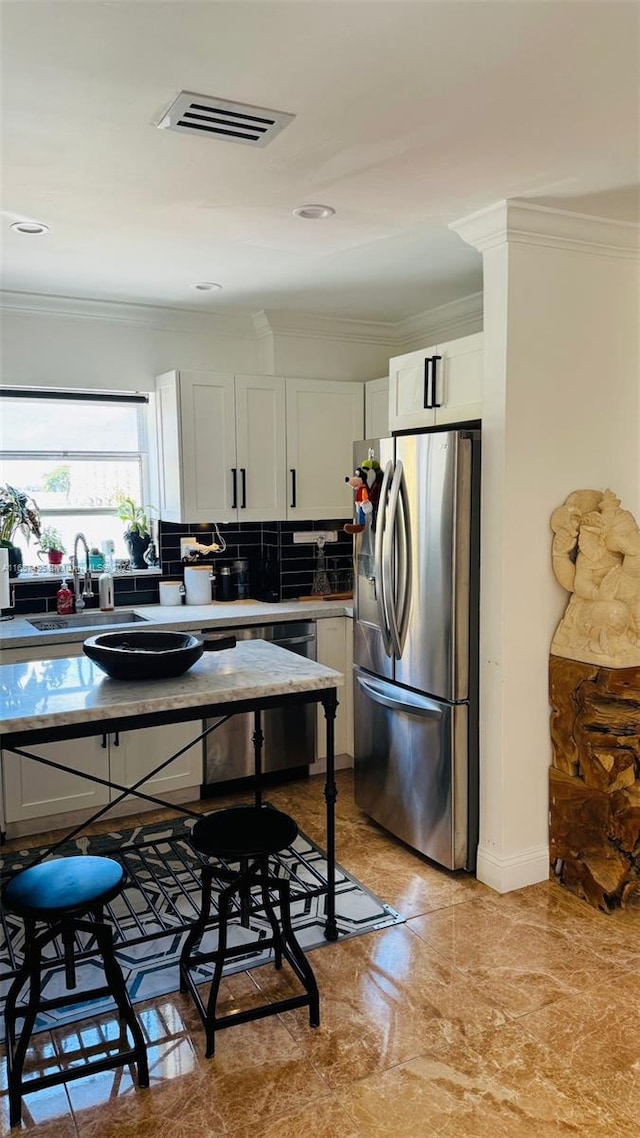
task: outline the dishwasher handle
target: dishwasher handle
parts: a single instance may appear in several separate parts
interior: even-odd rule
[[[309,635],[302,635],[295,637],[290,637],[279,639],[275,638],[270,642],[277,645],[285,647],[290,645],[308,643],[314,643],[316,639],[315,634]]]

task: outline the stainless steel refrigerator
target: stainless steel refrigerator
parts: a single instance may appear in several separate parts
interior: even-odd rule
[[[354,469],[369,457],[380,464],[378,501],[362,532],[355,536],[354,657],[355,796],[357,804],[372,818],[416,850],[450,869],[475,869],[478,834],[478,663],[480,430],[457,428],[362,441],[354,445]]]

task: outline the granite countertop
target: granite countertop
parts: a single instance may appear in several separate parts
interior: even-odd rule
[[[272,603],[251,600],[226,603],[216,602],[200,606],[163,606],[159,605],[137,606],[126,606],[126,610],[144,618],[144,622],[102,625],[77,625],[67,628],[41,631],[30,625],[28,616],[17,616],[0,624],[0,650],[4,650],[79,642],[84,641],[88,636],[124,627],[168,629],[190,631],[198,631],[264,624],[292,620],[319,619],[335,616],[352,616],[352,601],[324,601],[310,602],[295,601]],[[65,619],[54,614],[33,613],[33,619],[43,620],[49,616],[52,622]],[[87,610],[88,619],[97,610]]]
[[[341,673],[262,640],[238,642],[235,648],[213,653],[205,653],[184,675],[165,680],[122,681],[109,678],[86,656],[0,665],[0,691],[3,695],[0,717],[0,735],[33,729],[47,729],[167,711],[269,697],[342,686],[344,679]]]

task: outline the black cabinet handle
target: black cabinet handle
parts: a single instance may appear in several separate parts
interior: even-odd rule
[[[114,747],[119,747],[120,745],[119,737],[119,733],[117,730],[114,734],[113,739],[113,743]]]
[[[102,749],[106,749],[107,747],[107,734],[103,733],[101,737],[101,741],[100,745]]]
[[[231,509],[237,509],[237,468],[232,468],[232,489],[233,497]]]
[[[242,495],[241,507],[239,508],[246,509],[246,468],[240,468],[241,477]]]
[[[291,468],[290,470],[292,482],[292,499],[290,505],[291,509],[296,507],[296,468]]]
[[[431,407],[436,408],[440,407],[441,403],[437,401],[437,391],[436,387],[437,377],[437,362],[443,358],[438,355],[432,356],[432,386]]]
[[[429,399],[429,385],[430,371],[431,357],[425,357],[424,362],[424,394],[423,405],[425,409],[429,409],[431,405]]]

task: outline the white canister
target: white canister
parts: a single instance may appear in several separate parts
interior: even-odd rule
[[[5,548],[0,548],[0,609],[11,608],[9,576],[9,571],[8,550]]]
[[[180,580],[170,581],[161,580],[159,583],[159,600],[161,605],[170,606],[177,606],[182,604],[182,584]]]
[[[209,605],[212,601],[212,571],[210,566],[185,566],[184,574],[187,605]]]

